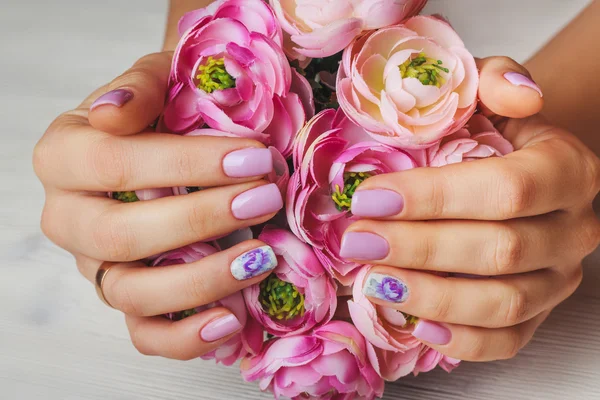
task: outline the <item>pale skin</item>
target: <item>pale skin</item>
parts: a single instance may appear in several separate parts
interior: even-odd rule
[[[397,191],[406,199],[402,213],[382,220],[361,220],[348,228],[352,231],[376,232],[390,242],[390,253],[384,260],[370,260],[378,271],[400,278],[412,289],[408,300],[395,308],[450,329],[452,338],[446,345],[428,344],[450,357],[473,361],[511,358],[522,348],[554,307],[572,294],[582,279],[581,260],[596,248],[600,240],[600,226],[591,204],[600,189],[600,138],[598,134],[600,98],[580,93],[600,93],[600,80],[583,80],[576,77],[593,76],[600,65],[600,55],[589,51],[600,34],[600,0],[594,1],[585,12],[526,64],[528,70],[510,59],[498,57],[479,60],[481,75],[480,97],[487,113],[517,149],[510,156],[477,161],[477,169],[469,163],[376,176],[365,181],[358,190],[381,188]],[[229,205],[237,194],[266,183],[261,177],[228,178],[220,165],[226,155],[241,148],[265,146],[249,139],[190,137],[143,132],[162,110],[172,51],[177,41],[177,20],[187,11],[207,5],[210,1],[172,0],[163,52],[144,57],[125,73],[89,96],[79,107],[58,117],[37,145],[33,163],[47,193],[42,225],[45,235],[74,255],[80,272],[91,281],[104,261],[114,263],[103,287],[110,305],[124,313],[134,346],[144,354],[187,360],[212,351],[231,337],[205,343],[198,334],[210,322],[230,313],[222,308],[208,310],[176,323],[156,316],[209,303],[262,280],[263,276],[240,282],[224,272],[238,255],[265,244],[252,240],[189,265],[173,268],[146,268],[138,259],[269,220],[273,214],[242,221],[233,217]],[[106,198],[105,192],[176,186],[202,186],[210,189],[184,196],[127,204]],[[123,108],[107,104],[90,111],[90,105],[102,94],[124,87],[135,95]],[[533,77],[544,92],[543,100],[532,88],[513,86],[502,76],[509,70]],[[483,275],[483,279],[443,278],[428,274],[426,270]],[[586,53],[586,63],[578,63],[577,74],[559,72],[572,70],[572,60]]]

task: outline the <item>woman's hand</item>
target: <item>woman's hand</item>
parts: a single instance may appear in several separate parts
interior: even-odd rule
[[[377,281],[389,277],[406,286],[409,294],[394,304],[372,297],[373,302],[419,317],[414,336],[444,354],[455,358],[473,361],[485,361],[513,357],[528,341],[553,308],[572,294],[582,279],[581,260],[596,248],[600,241],[600,224],[592,209],[592,202],[600,188],[600,160],[573,135],[550,125],[536,113],[542,108],[541,94],[522,66],[507,58],[493,58],[480,61],[481,77],[480,97],[486,112],[517,150],[504,158],[493,158],[437,168],[423,168],[369,178],[357,189],[352,201],[353,215],[369,218],[354,223],[344,234],[341,249],[342,256],[364,263],[377,265],[369,276]],[[448,278],[428,271],[451,273]]]
[[[51,240],[73,254],[83,275],[93,282],[102,262],[110,262],[111,268],[102,286],[107,302],[125,313],[133,342],[142,353],[181,359],[195,358],[216,348],[242,328],[231,312],[223,308],[215,308],[178,322],[154,316],[208,304],[260,281],[266,269],[259,269],[263,274],[240,281],[227,271],[238,256],[265,245],[258,241],[249,241],[190,264],[166,268],[147,268],[138,260],[169,250],[229,233],[238,229],[268,221],[282,206],[282,198],[276,186],[261,179],[273,169],[271,154],[261,143],[240,138],[190,137],[150,132],[148,128],[162,111],[171,63],[171,53],[161,53],[143,57],[127,72],[93,94],[76,109],[63,114],[54,121],[34,150],[34,167],[46,190],[46,203],[42,219],[42,229]],[[204,187],[202,191],[185,195],[125,204],[109,198],[105,193],[183,186]]]

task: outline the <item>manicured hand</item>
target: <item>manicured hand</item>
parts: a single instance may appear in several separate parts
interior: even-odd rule
[[[60,116],[54,121],[36,147],[34,154],[34,167],[46,190],[46,203],[42,219],[42,229],[51,240],[74,255],[81,273],[92,282],[102,262],[114,263],[103,284],[106,299],[111,305],[125,313],[134,344],[141,352],[181,359],[195,358],[216,348],[240,329],[227,309],[215,308],[178,322],[171,322],[161,317],[145,318],[208,304],[258,282],[265,274],[235,279],[233,273],[225,273],[236,258],[246,252],[265,245],[258,241],[249,241],[196,262],[173,268],[147,268],[138,260],[182,246],[220,236],[239,229],[267,221],[283,206],[278,187],[261,179],[273,170],[272,154],[261,143],[247,139],[214,137],[188,137],[150,132],[148,126],[156,120],[163,108],[172,55],[168,52],[143,57],[128,71],[87,98],[79,107]],[[125,204],[107,197],[106,193],[170,187],[203,187],[201,191],[184,195]],[[229,316],[229,326],[207,334],[213,322]]]
[[[573,135],[549,124],[537,114],[543,105],[541,93],[524,68],[508,58],[488,58],[480,61],[481,78],[480,95],[484,111],[515,147],[516,151],[502,158],[498,157],[435,168],[422,168],[368,178],[357,190],[352,199],[352,214],[364,218],[347,229],[341,244],[341,256],[375,266],[369,275],[377,281],[387,278],[409,294],[397,297],[395,303],[372,297],[374,303],[390,307],[420,318],[413,335],[447,356],[464,360],[485,361],[512,357],[526,344],[553,308],[572,294],[582,280],[581,260],[596,248],[600,241],[600,224],[592,209],[592,202],[600,188],[600,160]],[[431,270],[449,274],[435,274]]]

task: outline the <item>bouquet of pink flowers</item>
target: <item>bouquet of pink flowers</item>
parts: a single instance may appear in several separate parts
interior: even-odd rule
[[[353,194],[363,181],[375,175],[450,164],[511,153],[512,146],[477,109],[479,76],[474,59],[450,24],[438,16],[418,16],[427,0],[269,0],[218,0],[206,8],[187,13],[179,23],[181,39],[174,55],[165,110],[157,125],[160,131],[183,135],[213,135],[256,139],[269,147],[276,168],[266,179],[276,184],[285,197],[285,211],[268,225],[162,254],[149,261],[155,267],[196,261],[218,250],[223,243],[256,237],[271,248],[278,265],[265,280],[206,307],[227,307],[245,328],[221,347],[204,357],[230,366],[240,360],[243,379],[258,382],[261,390],[292,399],[372,399],[383,395],[384,381],[394,381],[406,375],[430,371],[438,366],[450,373],[461,361],[444,356],[412,336],[418,318],[373,304],[369,296],[397,300],[406,295],[406,287],[390,278],[368,276],[371,266],[350,262],[340,255],[341,236],[353,220]],[[187,187],[110,194],[123,201],[146,200],[169,195],[184,195],[202,188]],[[201,310],[195,309],[167,314],[167,318],[182,319]],[[259,248],[247,262],[249,266],[259,265],[263,256]]]

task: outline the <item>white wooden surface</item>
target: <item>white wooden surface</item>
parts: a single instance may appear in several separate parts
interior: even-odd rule
[[[269,399],[250,384],[244,384],[234,368],[228,369],[199,361],[184,363],[138,355],[129,342],[121,314],[104,307],[96,298],[92,287],[78,275],[71,257],[44,238],[37,225],[43,201],[43,192],[30,167],[31,148],[57,113],[74,106],[93,89],[120,73],[141,55],[159,49],[165,16],[166,0],[57,0],[0,0],[0,167],[2,181],[0,195],[0,399],[97,400],[116,399]],[[465,364],[451,375],[435,372],[388,386],[385,399],[471,399],[475,400],[534,399],[600,399],[600,256],[598,252],[587,261],[585,282],[576,295],[558,308],[537,334],[533,342],[515,360],[485,364]],[[587,0],[432,0],[428,11],[442,12],[450,18],[476,55],[506,54],[522,60],[586,5]]]

